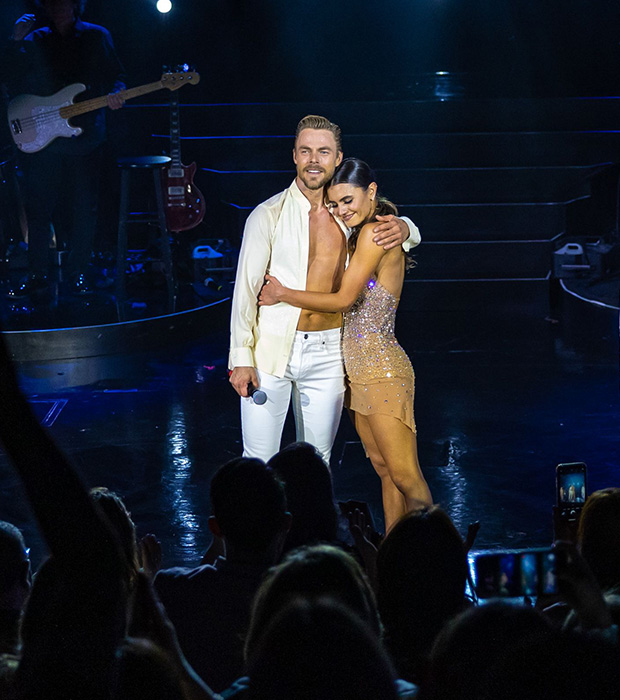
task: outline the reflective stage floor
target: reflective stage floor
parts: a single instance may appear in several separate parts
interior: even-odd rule
[[[551,539],[555,464],[583,460],[589,465],[589,490],[620,484],[620,409],[618,359],[618,316],[615,310],[591,306],[563,294],[559,309],[549,310],[547,283],[539,281],[459,282],[406,282],[396,333],[411,357],[416,373],[416,414],[421,462],[435,500],[447,510],[463,534],[472,520],[482,523],[475,549],[547,545]],[[126,353],[121,346],[113,356],[58,363],[20,363],[21,381],[39,416],[73,460],[87,485],[103,485],[119,492],[128,504],[140,535],[153,531],[164,546],[164,565],[197,563],[210,538],[207,529],[209,480],[218,465],[241,452],[238,400],[228,383],[226,363],[228,331],[224,313],[211,322],[206,320],[198,340],[182,340],[165,349]],[[365,499],[380,525],[381,515],[379,484],[345,415],[335,445],[332,466],[337,499]],[[0,452],[0,516],[23,529],[37,565],[45,550],[22,490],[4,454]],[[77,388],[65,379],[68,374],[85,378]],[[284,435],[287,442],[295,438],[290,422]]]

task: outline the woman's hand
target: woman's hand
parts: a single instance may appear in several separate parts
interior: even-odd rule
[[[282,296],[286,288],[281,284],[277,278],[267,274],[265,277],[265,283],[262,288],[260,293],[258,302],[259,306],[266,306],[275,304],[282,300]]]

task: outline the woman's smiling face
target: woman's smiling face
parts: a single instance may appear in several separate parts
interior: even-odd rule
[[[371,183],[367,189],[347,183],[339,183],[328,188],[328,205],[333,213],[339,217],[350,228],[358,226],[370,217],[376,206],[375,198],[377,187],[375,183]]]

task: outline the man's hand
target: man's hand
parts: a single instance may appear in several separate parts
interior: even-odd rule
[[[379,223],[374,227],[373,231],[376,235],[374,236],[373,240],[378,246],[382,246],[385,250],[400,246],[409,238],[410,234],[409,228],[405,222],[392,214],[386,215],[378,215],[376,218]]]
[[[13,35],[13,40],[20,41],[24,39],[34,28],[37,22],[36,18],[34,14],[25,14],[17,20],[14,26]]]
[[[249,385],[252,385],[257,390],[260,385],[255,367],[235,367],[230,374],[229,380],[236,392],[242,397],[247,397],[250,395],[249,390]]]
[[[107,101],[108,107],[112,110],[117,110],[121,108],[124,104],[125,100],[121,93],[111,93],[107,95]]]

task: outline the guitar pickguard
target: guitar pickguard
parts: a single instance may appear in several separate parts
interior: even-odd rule
[[[41,97],[33,95],[22,95],[11,101],[8,107],[8,118],[10,130],[16,144],[23,152],[33,153],[41,150],[58,137],[73,137],[82,134],[82,129],[71,125],[68,120],[60,117],[60,110],[72,104],[74,97],[85,89],[84,84],[75,84],[66,87],[50,97]]]

